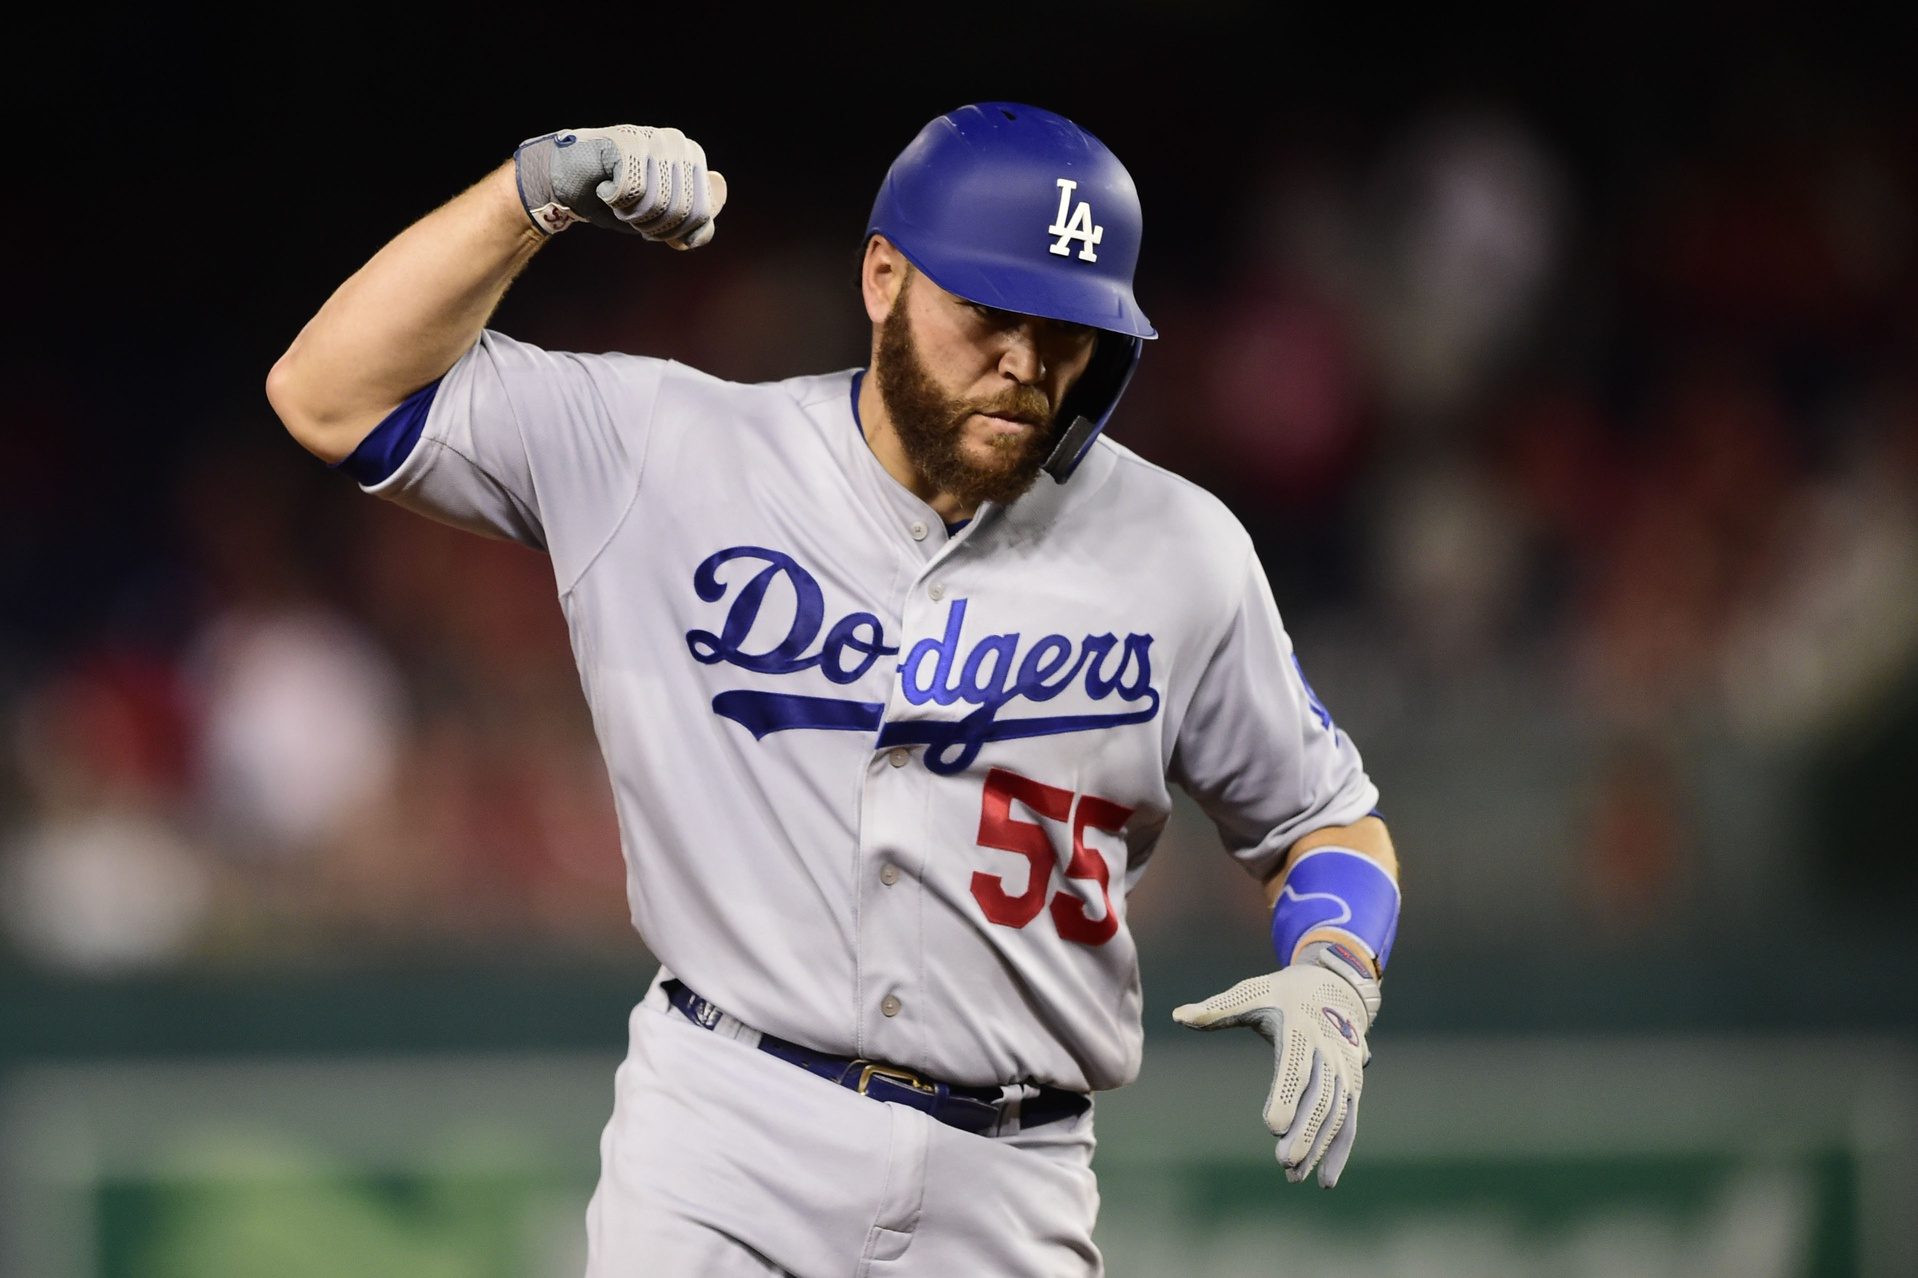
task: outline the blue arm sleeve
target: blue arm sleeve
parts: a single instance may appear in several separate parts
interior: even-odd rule
[[[1395,938],[1400,906],[1400,888],[1383,866],[1370,857],[1351,850],[1329,846],[1308,850],[1287,872],[1272,917],[1272,939],[1281,965],[1290,964],[1301,938],[1318,927],[1332,929],[1356,943],[1384,969]]]

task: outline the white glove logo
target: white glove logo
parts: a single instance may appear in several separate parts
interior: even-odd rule
[[[1361,1046],[1360,1039],[1356,1029],[1350,1020],[1340,1014],[1335,1008],[1328,1006],[1321,1009],[1322,1015],[1346,1041],[1356,1048]]]

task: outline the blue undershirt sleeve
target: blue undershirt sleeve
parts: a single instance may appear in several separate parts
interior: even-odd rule
[[[384,481],[396,472],[412,451],[420,437],[441,381],[437,379],[409,397],[384,418],[361,442],[350,455],[332,467],[345,473],[360,484],[370,486]]]

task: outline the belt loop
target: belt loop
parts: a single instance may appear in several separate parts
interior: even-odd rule
[[[999,1118],[992,1134],[996,1136],[1017,1135],[1022,1129],[1022,1109],[1028,1088],[1022,1084],[1012,1084],[1003,1087]]]

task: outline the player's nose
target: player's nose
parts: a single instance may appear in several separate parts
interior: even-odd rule
[[[1027,317],[1022,322],[1007,327],[999,364],[1002,374],[1022,384],[1034,384],[1045,376],[1046,364],[1039,325],[1040,321]]]

